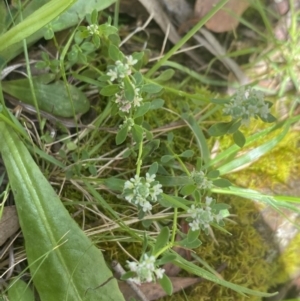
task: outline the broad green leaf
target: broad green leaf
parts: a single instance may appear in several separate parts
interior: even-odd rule
[[[132,134],[133,138],[136,143],[140,143],[143,139],[143,135],[144,131],[142,127],[136,124],[132,127]]]
[[[187,211],[190,208],[185,205],[187,202],[185,199],[180,197],[172,196],[166,194],[162,194],[162,196],[159,202],[162,206],[168,207],[181,208]]]
[[[120,51],[118,47],[112,44],[110,44],[109,46],[108,53],[109,51],[109,56],[113,61],[117,61],[122,59],[123,57],[123,55],[121,51]]]
[[[185,151],[179,155],[180,157],[189,158],[193,156],[194,155],[194,151],[192,150],[187,150]]]
[[[166,69],[168,70],[164,70],[159,76],[154,79],[154,80],[158,82],[162,82],[167,81],[171,79],[175,73],[176,72],[172,69]]]
[[[159,163],[155,162],[153,163],[152,163],[148,171],[149,174],[152,175],[156,174],[158,169],[158,164]]]
[[[21,279],[18,279],[11,281],[8,289],[8,296],[10,301],[34,301],[35,299],[33,291],[30,288],[27,283],[26,283]]]
[[[173,155],[165,155],[161,157],[161,162],[163,163],[167,163],[175,158],[174,157]]]
[[[187,237],[187,240],[190,242],[192,242],[198,239],[199,236],[201,231],[200,230],[194,231],[193,231],[190,229],[189,229]]]
[[[170,233],[169,227],[165,226],[167,227],[162,228],[158,236],[157,235],[155,246],[154,244],[153,255],[154,255],[167,245],[169,241]]]
[[[134,114],[133,119],[143,116],[149,111],[151,104],[150,102],[145,102],[144,104],[143,102],[141,106],[137,108],[136,112]]]
[[[33,282],[42,300],[53,301],[61,300],[68,301],[80,301],[84,300],[95,301],[101,300],[106,301],[124,300],[118,288],[117,284],[105,262],[101,251],[94,245],[70,216],[52,187],[44,176],[24,145],[15,132],[4,123],[0,122],[0,151],[8,174],[9,180],[16,204],[20,224],[24,238],[27,258]]]
[[[154,99],[151,103],[150,111],[151,110],[155,110],[160,108],[163,107],[164,103],[164,100],[162,99]]]
[[[129,271],[125,273],[121,276],[121,280],[128,280],[130,278],[136,277],[136,272],[130,271]]]
[[[154,94],[160,92],[162,90],[162,86],[155,84],[145,84],[141,89],[142,92],[145,92],[150,94]]]
[[[243,147],[245,145],[246,141],[245,137],[242,132],[241,133],[238,129],[235,133],[234,131],[233,137],[234,141],[239,147]]]
[[[128,126],[125,126],[121,128],[118,132],[115,139],[117,145],[119,145],[125,141],[128,133]]]
[[[68,93],[65,85],[63,81],[58,81],[47,85],[41,82],[36,78],[33,79],[35,93],[37,100],[39,109],[60,117],[72,117],[76,114],[82,114],[88,111],[90,106],[89,101],[83,92],[73,85],[69,85],[70,92],[72,100],[69,99]],[[4,91],[25,103],[32,105],[34,105],[28,79],[20,79],[22,80],[6,81],[2,81],[2,87]],[[73,111],[72,102],[74,106],[74,114]]]
[[[227,134],[231,134],[237,132],[235,131],[239,131],[238,130],[241,125],[241,120],[240,120],[233,122],[233,123],[229,129],[228,128]]]
[[[114,95],[120,91],[119,85],[115,84],[113,84],[111,85],[105,86],[105,87],[101,89],[100,94],[104,96],[110,96]]]
[[[160,259],[159,259],[155,262],[160,266],[165,264],[166,263],[170,262],[175,259],[176,259],[177,256],[175,254],[171,254],[167,252],[165,252]]]
[[[217,186],[218,187],[228,187],[232,185],[230,181],[226,179],[217,179],[213,181],[213,185]]]
[[[165,273],[161,279],[158,279],[158,281],[161,286],[168,295],[172,295],[173,291],[173,286],[171,281],[167,275],[166,277]]]
[[[127,75],[124,79],[124,92],[126,100],[130,101],[131,103],[134,99],[135,95],[135,90],[133,85],[129,79]]]
[[[143,159],[150,156],[153,152],[154,151],[158,148],[160,144],[160,140],[158,139],[153,139],[143,146],[143,148],[142,159]]]
[[[207,176],[209,179],[213,179],[219,177],[220,174],[218,170],[210,170],[212,171],[208,172]]]
[[[70,7],[76,0],[65,1],[57,0],[53,0],[42,6],[42,7],[35,11],[28,17],[23,21],[15,26],[4,34],[0,36],[0,51],[6,49],[10,46],[21,41],[29,36],[50,22],[60,14]]]
[[[260,117],[261,120],[265,122],[270,123],[275,122],[277,120],[276,117],[275,117],[271,114],[269,112],[267,118],[264,118]]]
[[[177,186],[182,186],[193,183],[193,179],[192,181],[191,177],[185,176],[162,176],[158,175],[157,178],[158,181],[164,186],[172,187]]]
[[[190,249],[194,249],[199,247],[203,243],[198,239],[194,239],[196,240],[191,241],[187,238],[186,238],[182,240],[177,242],[176,245],[186,248]],[[197,230],[196,232],[198,232]]]
[[[234,123],[232,120],[231,122],[227,123],[224,122],[215,124],[211,126],[208,130],[208,133],[212,136],[221,136],[227,134],[227,133],[231,127]]]
[[[197,186],[193,184],[189,184],[187,185],[186,185],[180,190],[180,194],[186,196],[191,195],[197,188]]]
[[[32,0],[26,7],[23,12],[23,17],[26,19],[20,23],[19,19],[14,23],[19,23],[4,35],[0,36],[0,57],[3,57],[7,62],[23,51],[23,45],[22,40],[26,38],[27,43],[31,44],[38,40],[44,36],[44,31],[47,30],[44,26],[50,22],[53,31],[56,32],[71,27],[80,23],[86,14],[90,13],[95,9],[100,11],[106,8],[115,2],[117,0],[96,0],[92,1],[80,0]]]

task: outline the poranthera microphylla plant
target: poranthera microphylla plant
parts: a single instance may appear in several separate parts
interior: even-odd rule
[[[193,171],[189,171],[183,159],[194,157],[193,151],[188,150],[179,155],[171,149],[172,137],[166,145],[166,153],[161,159],[151,163],[147,170],[143,165],[142,157],[146,141],[153,141],[153,135],[149,126],[144,121],[144,117],[149,111],[158,110],[165,104],[159,97],[163,89],[160,83],[170,78],[168,70],[159,74],[159,80],[146,78],[141,72],[141,67],[147,62],[143,52],[126,55],[120,50],[117,29],[109,24],[97,25],[97,11],[86,18],[90,25],[79,27],[78,31],[75,36],[75,42],[68,56],[70,65],[80,63],[93,68],[88,62],[93,59],[93,52],[99,49],[109,57],[105,57],[106,67],[101,70],[96,70],[99,75],[97,79],[100,89],[100,94],[108,98],[112,104],[111,115],[120,117],[120,124],[115,140],[116,144],[120,145],[124,142],[130,140],[135,149],[131,154],[136,159],[136,171],[125,180],[120,196],[124,202],[136,207],[139,219],[143,219],[144,215],[150,215],[154,207],[162,206],[173,210],[173,226],[171,232],[169,227],[160,225],[161,230],[156,240],[149,238],[145,235],[143,253],[137,261],[126,261],[129,271],[122,277],[138,284],[145,282],[159,281],[164,289],[169,292],[170,282],[164,272],[162,265],[173,260],[177,257],[170,251],[175,245],[193,249],[200,246],[199,233],[203,231],[208,234],[212,226],[223,227],[225,218],[229,215],[229,208],[227,204],[218,203],[216,198],[210,190],[214,187],[225,187],[230,185],[229,181],[220,178],[219,172],[203,161],[200,155]],[[243,126],[248,126],[251,118],[259,118],[267,123],[275,120],[269,110],[271,103],[265,101],[261,92],[249,87],[241,87],[232,98],[221,102],[217,100],[211,101],[223,105],[223,114],[232,118],[231,122],[216,124],[209,129],[209,133],[214,136],[233,134],[235,143],[240,146],[244,145],[245,139],[239,128]],[[180,170],[186,180],[177,187],[174,183],[174,195],[170,194],[170,188],[166,194],[163,184],[159,181],[161,169],[165,174],[174,167]],[[189,226],[188,233],[183,233],[177,228],[178,221],[183,215]],[[175,241],[176,234],[180,234],[182,241]],[[172,172],[167,176],[172,177]]]

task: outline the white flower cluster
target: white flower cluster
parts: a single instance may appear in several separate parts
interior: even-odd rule
[[[149,256],[145,253],[143,259],[140,263],[127,261],[129,269],[134,272],[136,273],[136,277],[132,278],[128,278],[135,283],[140,285],[142,283],[155,281],[156,278],[160,279],[161,278],[162,278],[165,271],[164,269],[158,268],[155,267],[155,262],[156,260],[154,256]]]
[[[223,110],[224,115],[230,115],[233,119],[237,119],[241,118],[242,124],[248,126],[250,122],[250,118],[259,116],[260,117],[266,119],[270,111],[268,104],[264,100],[264,94],[260,91],[254,89],[250,87],[244,88],[246,87],[241,87],[233,98],[230,103],[226,104]]]
[[[133,101],[130,101],[126,99],[125,95],[124,88],[123,84],[120,84],[120,88],[121,88],[119,93],[115,94],[116,99],[115,100],[116,103],[118,104],[121,111],[124,112],[128,113],[132,106],[134,107],[138,107],[140,106],[143,99],[140,95],[140,90],[139,88],[135,88],[134,90],[135,94]]]
[[[205,189],[209,190],[211,189],[213,185],[212,181],[209,180],[205,175],[203,171],[198,171],[194,170],[191,172],[191,176],[194,182],[197,186],[198,189]]]
[[[131,73],[131,66],[135,65],[137,62],[136,58],[135,60],[131,55],[125,57],[127,63],[123,63],[119,60],[115,62],[115,66],[107,72],[107,74],[110,78],[110,81],[113,82],[113,81],[123,79],[126,75],[130,75]]]
[[[106,73],[110,78],[110,81],[113,82],[116,80],[119,82],[119,86],[120,90],[119,93],[114,94],[116,98],[115,101],[118,105],[121,111],[124,112],[129,113],[130,109],[133,107],[138,107],[140,106],[143,99],[140,94],[140,89],[136,87],[134,87],[134,96],[133,100],[128,100],[125,96],[125,92],[123,80],[125,76],[131,75],[132,71],[131,67],[137,63],[137,60],[135,59],[130,55],[125,57],[126,61],[126,63],[122,63],[120,60],[116,61],[115,66]]]
[[[191,221],[189,225],[192,231],[195,231],[200,229],[207,230],[209,227],[210,223],[214,222],[215,220],[218,224],[223,218],[222,214],[220,212],[216,212],[210,206],[214,199],[210,197],[206,197],[206,203],[204,208],[193,205],[191,207],[187,212],[191,215]]]
[[[124,187],[123,194],[125,198],[128,202],[136,205],[140,208],[145,212],[152,210],[152,206],[150,202],[157,202],[159,195],[163,192],[161,188],[163,186],[157,181],[155,181],[156,174],[150,175],[146,172],[146,178],[135,175],[135,177],[130,179],[130,180],[125,182]]]
[[[97,35],[101,34],[99,32],[98,25],[94,24],[90,24],[92,25],[87,26],[87,29],[90,35]]]

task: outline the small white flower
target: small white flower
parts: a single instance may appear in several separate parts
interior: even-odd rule
[[[206,203],[208,206],[212,203],[213,199],[212,197],[206,197]]]
[[[144,254],[144,256],[142,264],[143,265],[148,269],[152,271],[154,270],[154,266],[155,260],[156,260],[154,256],[149,256],[146,254]]]
[[[88,30],[90,35],[95,35],[93,34],[98,35],[99,35],[98,25],[94,24],[90,24],[92,25],[87,26],[87,30]]]
[[[110,69],[106,74],[110,77],[110,81],[112,82],[118,78],[118,75],[115,69]]]
[[[150,195],[153,201],[157,201],[157,197],[164,192],[163,191],[161,188],[162,186],[161,184],[157,184],[153,186],[150,192]]]
[[[131,66],[135,65],[138,61],[137,59],[133,59],[132,55],[130,55],[126,57],[127,61],[127,63],[130,67]]]
[[[190,224],[189,222],[189,227],[190,227],[192,231],[196,231],[199,230],[199,224],[198,220],[193,220]]]
[[[126,181],[124,185],[124,189],[130,189],[134,188],[134,184],[130,181]]]
[[[126,261],[128,265],[128,268],[132,271],[134,272],[137,271],[138,264],[135,262]]]
[[[164,275],[165,270],[160,268],[156,268],[158,269],[155,269],[154,273],[155,273],[157,278],[159,279],[163,278],[163,273]]]
[[[152,204],[151,206],[150,202],[146,201],[141,204],[142,208],[142,209],[144,212],[148,212],[152,210]]]
[[[130,203],[132,203],[133,199],[134,199],[135,195],[131,193],[132,194],[127,194],[125,197],[126,200]]]
[[[150,175],[149,173],[146,173],[146,182],[149,183],[153,183],[151,182],[155,181],[155,179],[156,175],[154,174]]]

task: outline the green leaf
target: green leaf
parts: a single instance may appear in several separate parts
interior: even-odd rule
[[[148,171],[149,174],[152,175],[156,174],[158,170],[158,164],[159,163],[155,162],[153,163],[152,163]]]
[[[202,243],[199,239],[196,239],[192,241],[188,240],[188,238],[186,238],[182,240],[177,242],[176,245],[186,248],[190,249],[194,249],[199,247]],[[197,230],[196,232],[198,232]]]
[[[108,51],[109,53],[109,57],[114,61],[122,60],[124,56],[123,55],[121,51],[120,51],[118,47],[112,44],[110,44],[109,47]]]
[[[234,142],[240,147],[243,147],[245,145],[246,141],[245,137],[242,132],[241,133],[238,129],[238,131],[236,131],[233,135]]]
[[[218,170],[213,170],[209,172],[208,171],[207,178],[212,179],[219,177],[220,173]]]
[[[158,148],[160,144],[160,140],[158,139],[154,139],[145,144],[143,148],[142,159],[143,159],[150,156],[157,148],[158,150]],[[146,132],[147,134],[147,131]]]
[[[192,131],[196,140],[198,147],[201,152],[202,157],[204,162],[205,162],[207,165],[210,160],[210,154],[206,139],[203,133],[201,128],[198,124],[194,117],[192,115],[184,114],[182,117],[188,125]]]
[[[175,158],[173,157],[175,156],[169,155],[165,155],[161,157],[161,162],[163,163],[167,163]]]
[[[150,111],[151,110],[155,110],[160,108],[163,107],[164,103],[164,100],[162,99],[154,99],[151,103]]]
[[[211,126],[208,130],[208,133],[212,136],[216,136],[214,137],[221,136],[227,134],[227,133],[233,124],[234,122],[232,121],[228,123],[226,123],[224,122],[215,124]]]
[[[27,283],[20,279],[18,279],[10,282],[10,285],[8,289],[8,296],[10,301],[34,301],[35,299],[33,291],[30,288]]]
[[[129,271],[125,273],[121,276],[121,280],[129,280],[127,279],[132,278],[136,276],[136,272],[130,271]]]
[[[197,188],[197,186],[193,184],[189,184],[184,186],[183,187],[180,191],[180,194],[184,196],[187,196],[192,194]]]
[[[158,236],[157,237],[155,245],[154,244],[153,255],[155,255],[157,253],[169,243],[170,232],[169,227],[165,226],[167,227],[162,228]]]
[[[142,127],[136,124],[132,127],[132,132],[133,138],[136,143],[140,143],[143,139],[143,135],[144,131]]]
[[[171,79],[175,73],[176,72],[172,69],[166,69],[168,70],[164,70],[159,76],[154,79],[154,80],[158,82],[162,82],[167,81]]]
[[[69,99],[68,92],[64,82],[63,81],[59,81],[49,84],[41,83],[38,78],[33,78],[34,90],[37,100],[39,109],[59,117],[72,117],[76,114],[82,114],[87,112],[90,107],[89,101],[83,92],[73,85],[68,85],[72,99],[72,100]],[[6,81],[2,81],[2,88],[7,93],[27,104],[34,105],[33,99],[28,79],[20,79],[22,80]],[[73,110],[73,104],[74,106],[74,113]]]
[[[227,134],[231,134],[237,132],[235,131],[239,131],[238,130],[241,125],[241,120],[237,120],[239,121],[233,123],[229,129],[228,128]]]
[[[23,51],[23,39],[26,39],[27,44],[32,44],[44,36],[44,31],[47,29],[43,27],[52,20],[51,25],[52,30],[55,32],[71,27],[80,23],[84,17],[94,9],[101,11],[115,2],[115,0],[92,0],[94,1],[79,0],[75,1],[71,0],[54,0],[50,1],[46,0],[31,0],[22,13],[25,20],[18,24],[9,31],[9,35],[5,37],[3,36],[0,37],[1,43],[0,49],[3,44],[3,51],[0,50],[0,56],[4,57],[7,62]],[[118,31],[115,27],[109,25],[111,31],[113,30]],[[21,22],[20,18],[14,21],[16,23]],[[2,43],[2,39],[6,42]],[[11,47],[7,45],[11,43]]]
[[[111,84],[106,86],[101,89],[100,94],[104,96],[112,96],[119,92],[120,90],[119,85],[115,84]]]
[[[172,295],[173,291],[173,286],[171,281],[167,275],[166,277],[165,273],[161,279],[158,279],[158,281],[161,286],[166,293],[166,294],[171,295]]]
[[[97,24],[98,20],[98,11],[95,9],[94,9],[91,14],[90,17],[91,24]]]
[[[232,185],[230,181],[226,179],[218,179],[213,181],[213,185],[217,186],[218,187],[228,187]]]
[[[32,34],[46,25],[63,12],[68,8],[74,3],[76,2],[75,0],[67,1],[56,0],[52,0],[44,5],[39,9],[34,12],[27,18],[25,20],[18,24],[8,31],[0,36],[0,51],[1,51],[16,43],[17,43],[28,37]]]
[[[173,196],[168,195],[166,194],[162,194],[162,196],[160,200],[159,201],[160,204],[165,207],[181,208],[185,210],[186,211],[190,208],[185,205],[187,202],[184,198]]]
[[[127,75],[124,79],[124,92],[126,100],[133,102],[131,101],[133,101],[135,96],[135,92],[134,87],[128,77]]]
[[[276,121],[277,120],[276,117],[275,117],[271,114],[269,112],[267,118],[260,117],[261,120],[268,123],[272,123]]]
[[[165,253],[164,253],[162,257],[155,262],[160,266],[170,262],[176,259],[177,256],[175,254]]]
[[[189,158],[193,156],[194,155],[194,151],[192,150],[187,150],[185,151],[179,155],[180,157]]]
[[[94,245],[70,216],[69,212],[65,209],[56,193],[30,155],[26,147],[12,129],[7,127],[4,123],[0,122],[0,151],[8,174],[9,180],[15,200],[20,224],[25,241],[26,254],[32,278],[41,300],[53,301],[62,300],[66,301],[99,300],[99,294],[103,301],[120,300],[124,299],[118,288],[117,281],[112,277],[112,273],[107,266],[100,250]]]
[[[128,133],[128,126],[125,126],[121,128],[118,132],[116,136],[116,139],[115,140],[117,145],[119,145],[125,141]]]
[[[143,104],[139,107],[137,109],[133,116],[133,119],[143,116],[149,111],[151,105],[150,102],[144,102],[146,103],[141,103]]]
[[[150,94],[154,94],[159,92],[161,91],[163,87],[159,85],[155,84],[146,84],[141,88],[141,92],[145,92]]]
[[[198,238],[200,234],[200,230],[194,231],[193,232],[190,228],[187,235],[187,239],[189,242],[193,242],[198,239]]]

